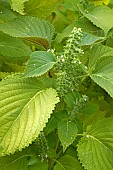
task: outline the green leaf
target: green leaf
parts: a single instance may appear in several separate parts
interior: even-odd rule
[[[74,145],[72,145],[68,147],[65,153],[65,155],[69,155],[77,159],[78,159],[77,156],[76,146],[75,148]],[[76,145],[76,144],[75,143],[75,145]]]
[[[113,71],[113,48],[101,45],[97,45],[95,46],[94,46],[90,52],[89,65],[89,69],[88,74],[90,75],[91,79],[92,79],[100,86],[108,92],[108,93],[112,98],[113,96],[113,75],[111,74]]]
[[[58,160],[56,165],[55,166],[53,170],[83,170],[83,169],[79,162],[78,161],[78,160],[71,156],[67,155],[66,155],[62,157]]]
[[[45,134],[47,135],[55,129],[56,129],[59,121],[58,118],[53,115],[48,122],[44,130]]]
[[[11,6],[11,7],[14,11],[18,12],[22,15],[26,14],[24,12],[24,3],[30,0],[18,0],[20,1],[14,0],[10,0]]]
[[[29,165],[27,169],[28,170],[39,170],[37,169],[42,170],[48,170],[48,164],[45,162],[43,162],[39,159],[35,158],[31,160],[30,160],[28,165]]]
[[[29,1],[25,3],[25,13],[30,16],[40,17],[41,18],[45,18],[49,16],[49,14],[50,16],[52,12],[54,12],[56,7],[59,1],[61,4],[61,0],[48,0],[50,1],[46,0],[42,0],[44,1],[40,0],[36,1],[37,0],[29,0]]]
[[[28,151],[25,150],[21,152],[17,152],[13,155],[7,156],[9,155],[1,157],[0,158],[0,170],[18,170],[22,169],[23,170],[27,170],[27,168],[28,162],[27,157],[30,156],[30,152],[29,154]]]
[[[12,20],[12,19],[16,18],[16,14],[15,16],[14,13],[13,13],[9,10],[2,8],[4,9],[0,9],[0,23],[1,23]]]
[[[63,6],[68,9],[74,11],[78,10],[77,5],[78,2],[79,4],[79,0],[64,0],[64,2],[65,2]]]
[[[29,58],[30,55],[32,51],[31,51],[29,47],[22,42],[23,41],[13,37],[11,37],[1,32],[0,33],[0,56],[2,56],[2,58],[6,61],[15,62],[22,61],[22,62]]]
[[[113,21],[112,23],[113,19],[113,11],[112,9],[108,7],[103,5],[104,6],[88,6],[88,8],[84,10],[79,6],[80,11],[82,12],[85,17],[89,19],[92,23],[103,30],[104,30],[105,34],[105,36],[108,32],[113,26]]]
[[[27,170],[39,170],[37,169],[44,170],[48,170],[48,164],[44,162],[40,162],[40,164],[38,163],[31,166],[30,167],[29,165]]]
[[[63,152],[65,152],[66,148],[70,145],[72,144],[75,139],[77,135],[78,130],[77,127],[76,123],[68,120],[63,120],[65,121],[60,121],[58,125],[58,135],[62,145],[63,145]]]
[[[5,23],[0,24],[0,31],[2,31],[7,34],[12,35],[10,36],[22,38],[33,43],[35,43],[39,45],[41,45],[46,48],[48,48],[54,32],[54,28],[53,27],[48,21],[39,19],[38,18],[25,16],[26,17],[21,17],[17,18]]]
[[[48,121],[48,117],[49,119],[51,114],[54,108],[56,103],[58,103],[59,99],[55,90],[51,88],[47,89],[46,90],[44,86],[39,80],[31,78],[31,79],[18,78],[13,76],[12,78],[7,79],[0,82],[0,135],[0,146],[1,150],[0,155],[5,155],[10,153],[14,153],[17,150],[21,150],[29,145],[34,140],[38,137],[39,134],[43,129]]]
[[[69,25],[64,29],[63,29],[62,33],[58,33],[55,40],[59,42],[57,43],[60,43],[71,34],[71,32],[75,26],[75,23],[73,23]]]
[[[61,120],[67,120],[69,117],[68,112],[66,110],[62,110],[54,113],[55,117],[56,117]]]
[[[101,119],[105,118],[105,113],[106,115],[105,109],[104,107],[103,112],[99,110],[100,105],[99,104],[95,104],[95,103],[90,102],[88,103],[87,103],[82,111],[81,110],[82,114],[81,113],[80,118],[83,122],[83,123],[86,128],[88,124],[89,125],[95,123]]]
[[[101,37],[91,34],[84,32],[83,33],[83,38],[82,36],[80,45],[82,46],[87,45],[91,45],[100,41],[102,41],[106,38],[105,37]]]
[[[80,98],[80,94],[77,92],[71,92],[73,93],[69,93],[65,94],[64,100],[67,105],[70,109],[74,109],[75,105],[77,99]]]
[[[56,62],[55,58],[52,53],[47,52],[43,51],[36,51],[32,53],[31,56],[31,57],[28,63],[27,67],[25,71],[25,77],[29,77],[40,76],[42,75],[51,69]]]
[[[94,114],[99,111],[99,105],[91,102],[87,102],[89,103],[86,103],[85,107],[81,110],[82,113],[86,115],[90,115]]]
[[[3,62],[1,67],[1,71],[4,72],[11,72],[9,73],[15,72],[23,72],[25,68],[25,66],[21,66],[16,64],[8,63]],[[13,73],[13,74],[14,74],[15,73]]]
[[[100,28],[97,27],[89,20],[86,18],[82,17],[77,21],[76,22],[75,26],[79,28],[82,28],[82,31],[85,32],[96,35],[101,36],[105,36],[103,34],[101,35],[98,33],[101,31]]]
[[[101,170],[99,169],[107,170],[112,170],[113,166],[113,118],[107,118],[102,120],[101,120],[94,124],[95,125],[89,126],[89,127],[80,141],[78,145],[78,154],[80,161],[86,170]]]

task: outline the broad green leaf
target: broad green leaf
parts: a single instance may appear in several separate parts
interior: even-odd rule
[[[0,23],[1,23],[12,20],[12,19],[16,18],[16,14],[15,16],[14,13],[13,13],[9,10],[2,8],[4,9],[0,9]]]
[[[103,34],[101,35],[100,32],[101,31],[103,30],[99,30],[101,29],[97,27],[89,20],[87,18],[81,17],[77,22],[76,20],[75,26],[79,28],[82,28],[82,31],[88,33],[95,35],[100,36],[105,36]]]
[[[8,0],[1,0],[0,3],[0,7],[3,7],[1,8],[9,6],[9,4]]]
[[[109,170],[107,169],[112,170],[113,166],[113,118],[108,118],[101,120],[91,126],[89,126],[87,130],[83,135],[83,136],[78,145],[78,154],[80,161],[84,167],[85,169],[90,170]]]
[[[64,153],[68,146],[71,145],[75,139],[77,135],[78,130],[77,127],[76,123],[68,120],[63,120],[65,121],[60,121],[58,125],[58,135],[60,140],[63,147],[63,151]]]
[[[29,145],[32,141],[36,139],[36,138],[46,125],[51,114],[53,109],[54,109],[56,103],[58,103],[59,99],[55,90],[51,88],[45,89],[44,85],[38,80],[33,78],[29,79],[19,78],[13,76],[12,78],[7,79],[0,82],[0,149],[1,147],[0,155],[5,155],[10,153],[14,153],[17,150],[21,150]]]
[[[27,170],[39,170],[37,169],[42,170],[48,170],[48,163],[47,163],[43,161],[43,162],[39,159],[35,157],[32,157],[29,161]]]
[[[49,120],[44,130],[45,134],[47,135],[55,129],[57,129],[57,126],[59,122],[58,118],[53,115]]]
[[[92,102],[88,102],[88,104],[87,102],[85,106],[81,111],[82,113],[86,115],[90,115],[94,114],[99,111],[99,104],[96,104]]]
[[[29,155],[31,154],[27,151],[25,150],[21,152],[17,152],[14,154],[9,156],[9,155],[1,157],[0,158],[0,170],[27,170],[28,161],[27,157],[31,156]]]
[[[24,3],[30,0],[10,0],[11,6],[11,7],[14,11],[18,12],[22,15],[26,14],[24,12]]]
[[[63,6],[68,9],[74,11],[78,10],[77,5],[78,2],[79,4],[79,0],[64,0],[64,5]]]
[[[51,53],[43,51],[36,51],[32,53],[31,56],[31,57],[27,65],[27,67],[25,71],[25,77],[29,77],[40,76],[42,75],[51,69],[56,62],[54,55]]]
[[[22,62],[29,58],[30,55],[32,51],[31,51],[29,47],[22,42],[23,41],[13,37],[11,37],[1,32],[0,33],[0,56],[2,56],[3,60],[11,62],[17,62],[18,64],[18,61],[22,61]]]
[[[66,110],[62,110],[54,113],[55,117],[56,117],[61,120],[67,120],[69,117],[68,112]]]
[[[55,148],[58,143],[58,135],[57,137],[56,133],[51,133],[47,135],[47,141],[48,147],[52,149]],[[56,156],[55,155],[55,157],[56,157]]]
[[[53,27],[48,21],[39,19],[38,18],[25,16],[26,17],[21,17],[17,18],[5,23],[0,24],[0,31],[2,31],[7,34],[12,35],[10,36],[22,38],[33,43],[35,43],[44,47],[47,48],[49,47],[49,44],[53,35],[54,31],[54,29]]]
[[[23,72],[25,68],[25,66],[22,66],[15,64],[3,62],[1,67],[0,70],[3,72],[10,72],[8,73],[16,72]],[[14,74],[15,73],[13,73],[13,74]]]
[[[53,158],[57,157],[57,155],[55,149],[51,148],[49,148],[49,151],[48,149],[47,154],[49,158]]]
[[[88,66],[91,71],[92,68],[92,70],[96,67],[96,63],[98,63],[98,60],[102,58],[102,57],[109,56],[113,56],[113,48],[107,47],[109,46],[100,45],[97,45],[93,46],[93,47],[90,51],[89,62]]]
[[[56,82],[54,78],[42,76],[41,78],[40,76],[40,81],[45,84],[46,84],[46,87],[49,88],[49,87],[56,88],[56,83],[55,85]]]
[[[100,86],[108,92],[108,93],[112,98],[113,96],[113,75],[111,74],[113,71],[113,48],[101,45],[98,45],[94,46],[90,52],[89,65],[89,69],[88,73],[91,78],[92,79]]]
[[[84,108],[81,112],[83,113],[79,115],[80,119],[82,120],[85,127],[91,124],[95,123],[101,119],[105,118],[105,115],[106,113],[104,109],[106,108],[103,109],[104,111],[99,110],[100,105],[98,103],[98,105],[94,103],[93,103],[90,102],[86,104]]]
[[[25,13],[30,16],[40,17],[41,18],[45,18],[49,16],[49,14],[50,16],[52,12],[54,12],[56,7],[59,1],[61,4],[61,0],[51,0],[47,1],[49,0],[42,0],[44,1],[40,0],[36,1],[38,0],[29,0],[29,1],[25,3]]]
[[[77,159],[78,159],[77,153],[78,154],[76,150],[76,146],[75,148],[74,145],[72,145],[68,147],[65,153],[65,155],[68,155],[73,157]]]
[[[91,45],[95,43],[99,43],[97,42],[102,41],[106,38],[105,37],[101,37],[91,34],[84,32],[83,33],[83,38],[82,36],[80,45],[83,46],[87,45]]]
[[[103,30],[104,30],[105,34],[105,36],[108,32],[113,26],[113,11],[112,9],[108,7],[103,5],[104,6],[88,6],[90,7],[84,10],[79,6],[80,11],[82,12],[84,16],[88,18],[92,23]]]
[[[58,160],[56,165],[55,165],[53,170],[83,170],[82,166],[81,165],[78,161],[78,160],[71,156],[67,155],[66,155],[62,157]]]

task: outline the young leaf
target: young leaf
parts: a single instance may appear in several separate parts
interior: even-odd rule
[[[108,92],[111,97],[113,97],[113,77],[111,73],[113,72],[113,48],[101,45],[99,46],[95,45],[97,46],[94,46],[90,52],[89,67],[89,71],[88,71],[91,78],[92,79],[100,86]]]
[[[68,155],[66,155],[62,157],[58,160],[56,165],[55,165],[53,170],[83,170],[82,166],[81,165],[76,158],[73,157]]]
[[[18,0],[20,1],[14,0],[10,0],[11,4],[11,8],[15,11],[21,13],[19,14],[24,15],[24,3],[30,0]]]
[[[5,23],[0,24],[0,31],[4,31],[3,32],[12,36],[22,38],[31,42],[41,45],[46,48],[48,48],[52,37],[54,32],[54,28],[53,27],[50,23],[45,20],[37,19],[39,18],[24,16],[26,17],[21,17],[17,18]]]
[[[18,170],[22,169],[23,170],[27,170],[28,161],[27,157],[31,156],[29,155],[31,154],[27,151],[25,150],[21,152],[17,152],[13,155],[8,156],[10,155],[8,155],[3,157],[0,157],[0,170]]]
[[[101,170],[99,169],[108,170],[112,170],[113,166],[113,118],[107,118],[102,120],[101,120],[94,124],[95,125],[89,126],[89,127],[80,141],[78,145],[78,154],[80,161],[85,168],[85,169],[90,170]]]
[[[85,17],[89,19],[92,23],[103,30],[104,30],[105,34],[105,36],[108,32],[113,26],[113,22],[110,21],[113,20],[113,10],[110,8],[106,6],[92,6],[91,8],[91,6],[88,8],[84,10],[79,6],[80,11],[82,12]]]
[[[36,51],[32,53],[31,56],[31,57],[28,63],[27,67],[25,71],[25,77],[29,77],[40,76],[47,72],[48,71],[52,68],[56,61],[54,55],[53,57],[52,53],[47,52],[43,51]]]
[[[6,60],[4,61],[12,62],[25,61],[25,59],[28,59],[32,51],[31,51],[29,47],[22,42],[23,41],[13,37],[11,37],[1,32],[0,33],[0,56],[1,56]]]
[[[76,123],[68,120],[63,120],[65,121],[60,121],[58,125],[58,135],[62,145],[63,145],[63,152],[65,152],[65,151],[69,145],[71,145],[75,139],[77,135],[78,130],[77,127]]]
[[[14,76],[11,78],[7,79],[0,82],[0,131],[0,149],[1,147],[0,155],[5,155],[10,153],[14,153],[17,150],[21,150],[30,144],[34,140],[38,137],[39,134],[43,129],[48,121],[48,117],[49,119],[51,114],[54,108],[56,103],[58,103],[59,99],[55,90],[51,88],[45,89],[44,85],[38,80],[33,78],[29,79],[19,78],[15,78]]]

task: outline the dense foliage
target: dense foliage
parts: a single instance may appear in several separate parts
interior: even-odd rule
[[[112,170],[113,168],[113,102],[113,0],[48,0],[0,0],[0,170],[91,170]]]

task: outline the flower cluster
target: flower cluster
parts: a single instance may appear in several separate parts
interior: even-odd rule
[[[57,76],[57,90],[61,97],[64,96],[65,93],[73,91],[77,89],[80,83],[81,79],[81,75],[83,75],[83,72],[80,66],[81,64],[80,60],[80,56],[83,55],[83,51],[80,46],[81,39],[82,35],[82,32],[80,28],[77,28],[75,26],[71,33],[69,37],[65,46],[62,54],[57,56],[57,62],[56,66]]]

